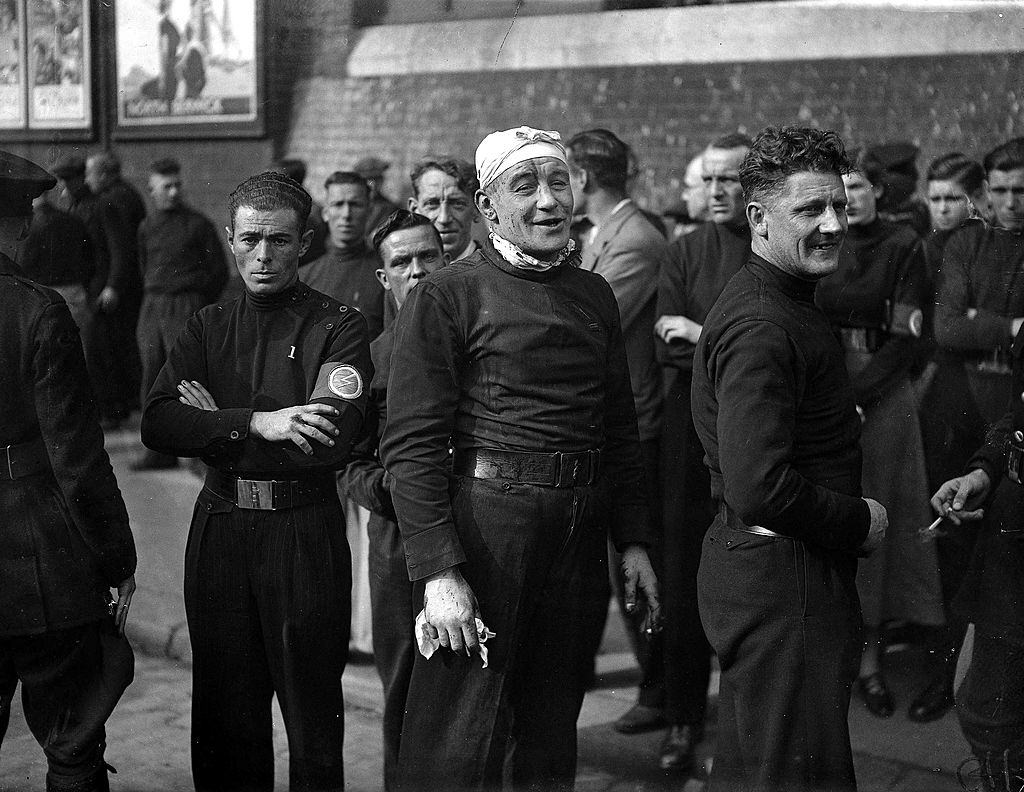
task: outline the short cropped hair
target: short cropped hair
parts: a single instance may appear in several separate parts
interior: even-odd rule
[[[581,132],[575,135],[566,142],[565,149],[570,153],[574,167],[586,171],[599,187],[625,193],[629,176],[630,151],[627,145],[609,130],[599,128]]]
[[[120,176],[121,172],[121,163],[117,156],[109,150],[96,153],[89,157],[93,164],[93,167],[101,173],[112,178],[116,178]]]
[[[926,181],[951,181],[957,184],[969,195],[977,193],[983,185],[986,175],[984,168],[981,164],[960,152],[952,152],[933,159],[928,167]]]
[[[786,179],[791,175],[807,171],[831,173],[841,177],[852,171],[842,140],[834,131],[803,127],[768,127],[756,135],[739,169],[739,175],[746,202],[762,200],[779,192]]]
[[[353,171],[335,171],[328,176],[324,183],[325,190],[334,185],[354,184],[361,187],[369,198],[371,191],[368,183],[361,175]]]
[[[437,156],[429,155],[422,158],[415,163],[410,173],[410,179],[415,197],[419,196],[419,182],[423,175],[431,170],[437,170],[450,176],[455,179],[459,189],[471,198],[479,188],[479,183],[474,166],[465,160],[449,156]]]
[[[152,162],[149,168],[150,173],[166,176],[179,175],[181,172],[181,166],[178,160],[171,158],[163,158]]]
[[[389,215],[375,227],[371,235],[371,243],[376,252],[383,258],[381,248],[385,240],[392,234],[398,231],[428,226],[432,229],[440,251],[444,250],[442,241],[439,233],[431,220],[423,215],[404,209],[398,209]]]
[[[275,162],[271,168],[271,170],[277,171],[287,176],[301,185],[305,181],[307,173],[307,166],[304,160],[296,158],[284,158]]]
[[[722,149],[728,150],[730,149],[743,148],[750,149],[752,145],[752,139],[747,135],[738,131],[721,135],[712,140],[707,148]]]
[[[308,192],[297,182],[283,174],[271,171],[267,171],[250,177],[240,184],[229,196],[230,226],[233,230],[236,215],[239,207],[247,207],[260,211],[272,211],[280,209],[290,209],[296,211],[299,229],[305,229],[313,200]]]
[[[1024,138],[1019,137],[1010,140],[991,150],[985,157],[983,163],[986,174],[996,171],[1009,171],[1024,168]]]
[[[851,163],[851,172],[857,172],[864,176],[867,181],[874,186],[883,187],[886,170],[881,161],[873,154],[871,149],[862,148],[849,150],[846,155]]]

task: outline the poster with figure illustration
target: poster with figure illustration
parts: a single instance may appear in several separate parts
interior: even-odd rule
[[[228,126],[236,132],[240,125],[258,125],[261,119],[259,96],[261,91],[260,50],[260,0],[123,0],[115,6],[117,78],[117,121],[119,133],[151,129],[163,135],[176,128],[186,134],[195,134],[195,127]]]
[[[23,40],[24,4],[23,0],[0,0],[0,129],[20,129],[25,127],[25,78]]]
[[[29,129],[86,128],[91,124],[91,101],[90,26],[88,8],[84,0],[28,0],[26,7],[26,39]]]

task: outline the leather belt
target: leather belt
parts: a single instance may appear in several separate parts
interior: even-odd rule
[[[0,480],[16,480],[40,473],[50,469],[50,461],[43,439],[39,438],[25,443],[7,445],[0,456]]]
[[[207,474],[204,487],[222,499],[230,502],[242,509],[276,511],[300,506],[323,500],[333,488],[333,481],[267,480],[244,479],[210,468]]]
[[[718,514],[727,527],[731,529],[757,535],[778,538],[789,538],[784,535],[777,533],[758,525],[747,525],[741,521],[737,515],[732,511],[724,501],[719,502],[719,509]]]
[[[873,353],[880,349],[886,338],[886,332],[876,328],[858,328],[840,327],[838,331],[839,339],[844,350],[867,353]]]
[[[554,487],[588,486],[593,484],[599,476],[601,451],[597,450],[578,452],[558,452],[550,453],[510,451],[490,448],[457,449],[454,455],[453,472],[458,475],[484,479],[502,479],[536,485]]]

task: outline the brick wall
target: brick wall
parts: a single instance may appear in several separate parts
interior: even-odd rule
[[[1007,137],[1024,134],[1022,109],[1024,54],[1009,54],[791,62],[629,67],[371,77],[311,76],[297,80],[287,150],[310,161],[310,185],[320,184],[327,173],[367,154],[382,154],[394,163],[387,179],[392,195],[406,194],[408,165],[423,153],[449,151],[471,158],[477,143],[486,132],[522,123],[561,130],[565,135],[592,126],[607,126],[636,148],[644,169],[636,189],[638,199],[649,206],[662,207],[678,197],[683,166],[714,134],[739,128],[751,133],[768,124],[799,123],[836,129],[850,144],[909,138],[921,147],[920,171],[931,157],[955,149],[977,156]]]

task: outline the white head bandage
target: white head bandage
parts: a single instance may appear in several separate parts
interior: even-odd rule
[[[541,157],[553,157],[567,164],[565,151],[562,145],[559,133],[555,131],[544,131],[525,126],[519,128],[495,132],[488,135],[477,147],[475,159],[477,177],[482,189],[492,182],[507,169],[526,160]]]

